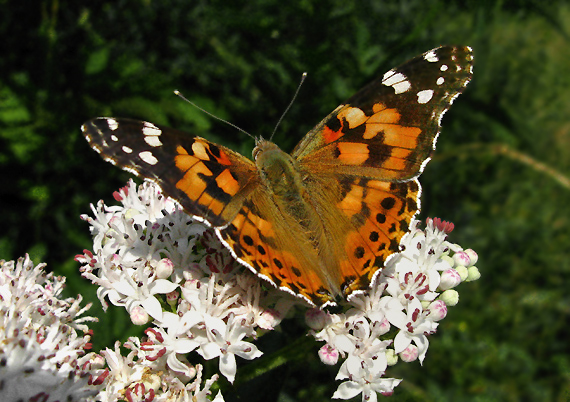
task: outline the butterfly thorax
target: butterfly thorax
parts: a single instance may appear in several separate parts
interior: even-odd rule
[[[302,173],[298,163],[288,154],[283,151],[275,144],[269,141],[261,140],[257,145],[253,152],[255,162],[259,172],[261,181],[268,190],[277,197],[283,198],[283,201],[292,202],[301,197],[305,189],[302,179]]]
[[[323,246],[322,241],[323,230],[322,223],[308,188],[309,184],[307,182],[309,175],[303,169],[296,159],[289,154],[283,151],[275,144],[269,141],[261,140],[257,145],[253,153],[262,184],[272,196],[278,214],[282,216],[283,220],[289,222],[292,233],[296,233],[301,241],[305,242],[315,249]]]

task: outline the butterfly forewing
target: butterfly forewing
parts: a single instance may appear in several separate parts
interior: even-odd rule
[[[362,176],[388,180],[408,179],[419,174],[435,145],[443,114],[468,83],[472,75],[472,53],[470,47],[452,47],[446,46],[431,50],[388,72],[362,89],[335,110],[320,123],[301,141],[292,154],[306,164],[321,164],[321,171],[328,170],[321,161],[326,160],[329,164],[328,168],[336,172],[349,170]],[[320,140],[311,141],[314,136]]]
[[[98,118],[83,124],[82,129],[90,145],[108,161],[140,177],[156,182],[166,194],[178,201],[187,213],[202,219],[214,227],[224,226],[234,218],[241,206],[243,199],[253,189],[256,176],[253,162],[239,154],[224,147],[211,143],[200,137],[193,137],[184,132],[146,122],[128,119]]]

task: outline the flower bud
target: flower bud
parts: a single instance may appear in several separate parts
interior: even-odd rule
[[[464,251],[459,251],[453,255],[453,259],[455,263],[456,266],[462,266],[466,267],[470,265],[471,263],[469,255]]]
[[[389,348],[391,349],[386,349],[386,354],[387,364],[388,366],[392,366],[396,364],[398,361],[398,356],[393,349]]]
[[[458,303],[459,299],[459,295],[457,291],[451,289],[445,291],[441,294],[439,298],[447,305],[445,306],[454,306]]]
[[[437,301],[432,302],[428,308],[430,312],[430,319],[435,320],[433,321],[438,321],[446,317],[447,313],[447,307],[444,301],[440,300],[435,300]]]
[[[455,268],[462,281],[466,280],[468,276],[468,268],[467,268],[463,266],[458,266]]]
[[[162,258],[158,263],[156,267],[156,274],[159,279],[167,279],[172,274],[173,270],[173,266],[174,266],[171,260],[167,258]]]
[[[130,318],[134,325],[142,325],[146,324],[149,320],[149,316],[148,314],[143,307],[139,306],[135,306],[130,312]]]
[[[462,279],[460,275],[456,269],[451,268],[445,271],[441,274],[441,278],[439,286],[440,289],[445,290],[453,288],[460,283]]]
[[[419,355],[417,346],[411,344],[399,354],[400,358],[405,362],[410,362],[414,361],[418,358],[418,354]]]
[[[469,281],[473,281],[478,280],[481,276],[481,275],[477,267],[473,266],[472,266],[468,268],[468,275],[466,280]]]
[[[470,265],[473,265],[477,263],[478,259],[478,255],[474,250],[470,249],[467,249],[463,251],[469,256],[470,260]]]
[[[334,365],[338,362],[339,354],[338,350],[337,350],[332,346],[328,344],[326,344],[320,348],[318,353],[319,357],[324,364],[329,365]]]
[[[317,331],[321,330],[324,326],[326,321],[326,312],[322,310],[317,308],[307,310],[305,314],[305,321],[308,326],[312,329]]]

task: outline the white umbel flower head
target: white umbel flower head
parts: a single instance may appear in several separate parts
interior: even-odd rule
[[[81,299],[80,295],[75,299],[60,299],[65,280],[43,270],[45,264],[34,265],[27,255],[15,261],[0,261],[0,349],[0,393],[2,401],[25,401],[40,400],[45,402],[68,401],[77,401],[97,394],[99,386],[93,384],[87,370],[96,358],[95,354],[85,354],[86,349],[90,349],[88,328],[85,322],[96,321],[90,317],[81,317],[91,306],[80,308]]]

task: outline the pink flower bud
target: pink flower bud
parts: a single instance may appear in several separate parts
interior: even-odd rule
[[[419,355],[417,346],[411,344],[399,354],[400,358],[405,362],[410,362],[414,361],[418,358],[418,354]]]
[[[314,330],[319,331],[324,327],[326,320],[326,314],[323,310],[316,308],[307,310],[305,314],[305,321],[308,326]]]
[[[471,265],[470,257],[469,256],[466,252],[462,251],[459,251],[461,252],[458,252],[453,255],[453,259],[456,265],[460,265],[466,267],[470,265]]]
[[[448,269],[441,274],[441,278],[439,286],[440,289],[445,290],[453,288],[456,286],[460,283],[461,283],[461,278],[458,272],[454,269]]]
[[[139,306],[135,306],[130,312],[130,318],[134,325],[142,325],[146,324],[149,320],[149,316],[148,314],[143,307]]]
[[[438,321],[446,317],[447,313],[447,307],[445,303],[441,300],[436,300],[430,304],[428,308],[430,312],[429,318],[433,320],[434,321]]]
[[[339,353],[337,349],[328,344],[325,344],[325,345],[321,347],[318,353],[319,357],[324,364],[329,365],[335,365],[338,361],[339,357]]]
[[[478,255],[474,250],[470,249],[467,249],[463,251],[469,256],[470,260],[470,265],[474,265],[477,263],[478,259]]]
[[[162,258],[158,263],[156,267],[156,274],[158,278],[163,279],[169,278],[173,271],[173,266],[174,266],[171,260],[167,258]]]

